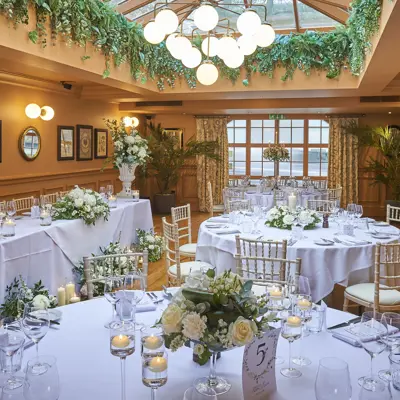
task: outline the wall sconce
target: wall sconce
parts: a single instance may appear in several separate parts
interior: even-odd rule
[[[127,117],[123,117],[123,122],[126,128],[127,127],[131,127],[136,128],[138,125],[139,127],[139,119],[137,117],[133,117],[125,116]]]
[[[25,113],[28,118],[35,119],[39,117],[43,119],[44,121],[48,121],[52,119],[54,117],[55,113],[53,109],[49,106],[45,106],[41,107],[36,104],[32,103],[28,105],[27,105],[25,109]]]

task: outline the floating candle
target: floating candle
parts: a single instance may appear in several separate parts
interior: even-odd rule
[[[75,303],[80,302],[80,297],[79,297],[74,294],[74,296],[69,299],[69,303],[71,304]]]
[[[287,325],[291,327],[300,327],[301,325],[301,318],[297,316],[289,316],[287,320]]]
[[[155,373],[160,373],[166,370],[167,368],[167,360],[163,357],[156,357],[152,358],[149,364],[149,370]]]
[[[304,298],[299,300],[298,299],[297,305],[301,310],[305,310],[310,308],[312,304],[308,299]]]
[[[64,306],[66,303],[66,295],[65,288],[63,287],[59,287],[58,290],[58,306]]]
[[[269,293],[270,297],[275,298],[281,298],[282,296],[282,290],[281,292],[278,288],[277,290],[271,291],[269,291]]]
[[[161,347],[162,343],[162,339],[160,337],[154,336],[149,336],[147,337],[146,337],[143,343],[143,346],[148,349],[153,350],[157,349],[157,348]]]
[[[113,337],[111,342],[112,346],[119,348],[124,348],[130,345],[130,339],[125,335],[119,335]]]

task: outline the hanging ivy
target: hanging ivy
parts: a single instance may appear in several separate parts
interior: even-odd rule
[[[151,45],[144,39],[142,26],[129,21],[108,3],[100,0],[0,0],[0,11],[15,27],[19,24],[29,24],[28,7],[33,6],[36,12],[36,29],[27,34],[31,41],[45,47],[50,43],[54,45],[58,39],[62,39],[68,46],[76,45],[84,47],[91,42],[105,57],[105,69],[102,77],[107,78],[110,74],[110,66],[113,62],[116,66],[128,62],[133,79],[145,83],[148,79],[155,80],[160,91],[167,85],[174,88],[177,80],[184,79],[190,88],[195,88],[197,83],[195,70],[184,67],[182,63],[171,56],[164,42],[158,45]],[[246,72],[246,78],[242,82],[246,87],[250,84],[252,74],[258,73],[272,79],[277,67],[283,67],[285,71],[281,79],[285,81],[292,78],[295,71],[300,70],[309,76],[313,70],[325,71],[327,79],[337,78],[346,66],[357,77],[363,70],[366,54],[371,48],[371,38],[378,31],[381,11],[380,0],[356,0],[351,3],[350,15],[346,26],[337,28],[330,32],[308,31],[302,34],[277,35],[275,42],[269,48],[257,48],[256,52],[245,58],[244,68]],[[240,70],[226,67],[221,59],[214,57],[213,61],[219,69],[220,76],[234,83],[240,78]],[[83,55],[82,61],[91,57]],[[201,42],[197,39],[195,43],[198,47]]]

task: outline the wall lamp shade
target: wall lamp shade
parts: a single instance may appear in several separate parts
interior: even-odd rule
[[[131,120],[132,122],[132,126],[135,128],[139,126],[139,119],[136,117],[132,117]]]
[[[274,30],[271,25],[266,24],[262,24],[258,29],[253,38],[254,38],[255,43],[260,47],[267,47],[271,45],[274,41],[276,35]]]
[[[54,117],[55,113],[53,109],[49,106],[44,106],[41,108],[41,112],[40,116],[43,120],[48,121],[52,119]]]
[[[199,67],[196,72],[196,75],[199,82],[204,85],[208,86],[214,84],[217,80],[219,75],[218,70],[214,64],[210,61],[206,59]]]
[[[157,44],[161,43],[164,39],[165,37],[165,33],[162,29],[155,21],[150,21],[144,28],[144,36],[147,41],[152,44]]]
[[[237,22],[237,27],[239,31],[242,35],[245,35],[250,36],[255,34],[261,25],[261,20],[257,13],[253,10],[247,10],[238,17]]]
[[[158,13],[155,19],[156,24],[165,34],[169,34],[173,33],[177,29],[179,22],[179,20],[177,16],[171,9],[165,8]]]
[[[195,11],[194,18],[194,23],[200,30],[204,31],[208,31],[214,29],[218,23],[219,19],[218,13],[215,8],[211,5],[207,4],[203,4]]]
[[[25,113],[28,118],[34,119],[38,118],[41,114],[41,109],[39,105],[32,103],[28,105],[27,105],[25,109]]]
[[[123,119],[122,119],[125,126],[126,127],[130,127],[137,128],[135,127],[139,126],[139,119],[137,117],[133,117],[125,116],[127,117],[123,117]]]

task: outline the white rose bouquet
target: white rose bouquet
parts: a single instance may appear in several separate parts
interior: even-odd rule
[[[162,237],[151,232],[147,232],[141,229],[137,229],[137,246],[139,251],[148,250],[148,258],[149,262],[155,262],[161,259],[163,251],[163,239]]]
[[[57,306],[57,297],[50,295],[48,289],[44,287],[41,281],[36,282],[33,287],[30,289],[21,276],[18,278],[14,278],[10,285],[6,287],[4,303],[0,307],[0,317],[19,317],[23,314],[24,304],[32,301],[38,308],[53,308]]]
[[[175,295],[157,323],[163,328],[166,347],[174,351],[191,341],[195,343],[194,351],[198,358],[198,362],[202,365],[206,363],[211,355],[210,350],[214,352],[226,350],[238,346],[243,346],[249,343],[257,336],[263,334],[266,329],[270,329],[268,322],[276,318],[272,313],[269,317],[263,316],[268,310],[266,296],[256,297],[251,290],[253,282],[249,281],[243,282],[240,277],[230,271],[226,271],[222,275],[215,277],[215,270],[208,270],[206,274],[199,272],[190,277],[180,291]]]
[[[293,225],[299,223],[304,225],[304,229],[313,229],[321,220],[317,212],[301,207],[297,207],[295,211],[291,211],[287,206],[275,206],[267,212],[266,220],[265,224],[269,226],[278,228],[283,229],[291,229]]]
[[[141,137],[136,129],[132,129],[130,134],[127,132],[123,121],[117,122],[117,120],[107,120],[105,122],[110,131],[112,137],[114,149],[114,154],[105,162],[107,163],[112,162],[115,168],[120,168],[124,164],[131,164],[142,165],[146,164],[149,153],[147,140]]]
[[[75,186],[67,195],[57,201],[53,206],[53,219],[58,220],[82,219],[88,225],[95,224],[96,220],[100,218],[107,220],[110,213],[110,210],[108,205],[100,195],[100,194],[90,189],[86,189]]]

